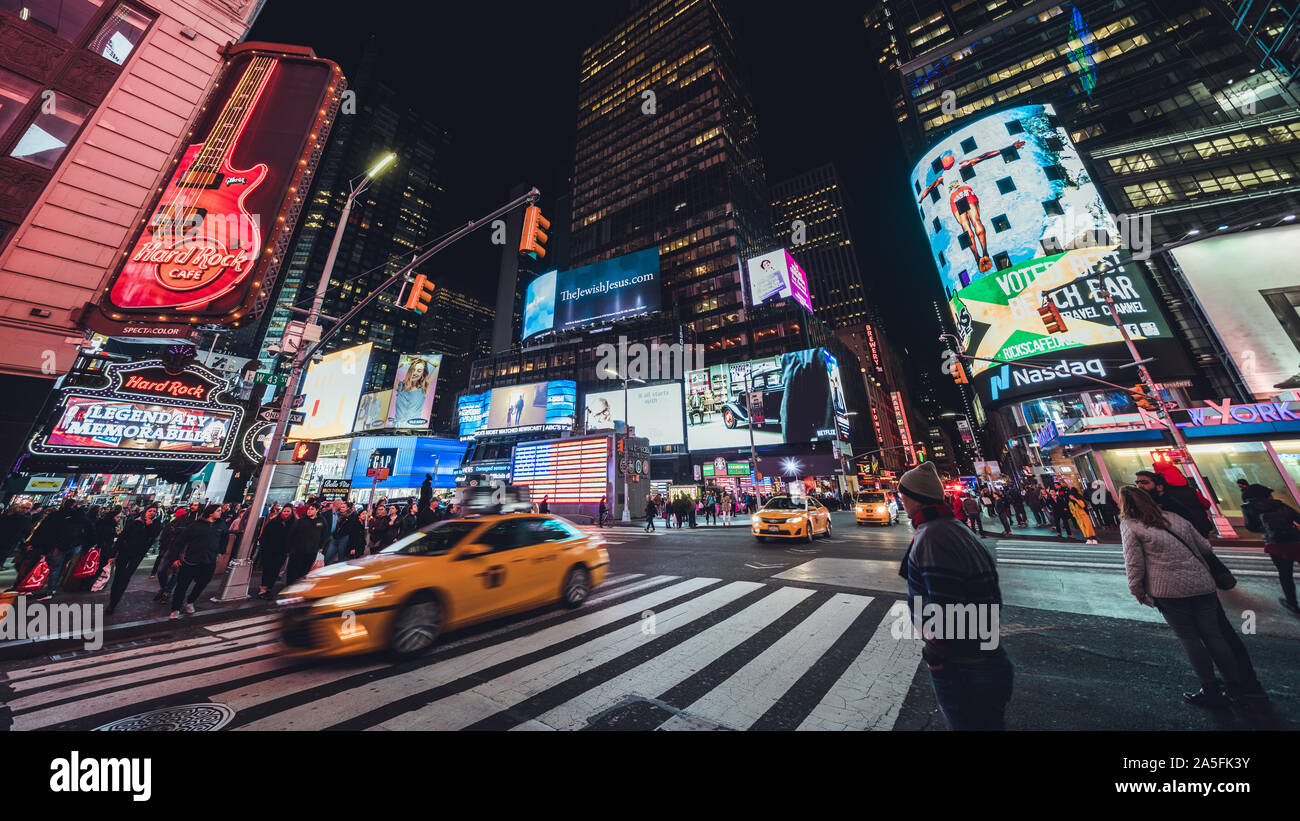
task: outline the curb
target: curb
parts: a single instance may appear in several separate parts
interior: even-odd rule
[[[1059,537],[1052,535],[1037,535],[1017,533],[1006,535],[996,532],[992,529],[985,529],[985,538],[1008,540],[1018,540],[1061,543],[1066,544],[1083,544],[1083,539]],[[1257,547],[1262,551],[1264,546],[1261,541],[1242,539],[1228,539],[1210,538],[1211,547]],[[1099,544],[1108,545],[1118,545],[1123,544],[1116,538],[1107,533],[1104,541],[1099,533],[1098,540]]]
[[[112,625],[103,629],[103,646],[127,639],[166,633],[196,625],[222,621],[231,616],[272,609],[275,603],[250,597],[249,602],[231,606],[205,610],[175,621],[168,619],[149,619]],[[30,658],[83,648],[85,643],[81,638],[54,637],[45,639],[23,639],[0,645],[0,661],[6,661]]]

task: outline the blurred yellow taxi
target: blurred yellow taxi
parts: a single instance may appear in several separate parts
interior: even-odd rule
[[[890,509],[889,500],[885,492],[881,491],[862,491],[857,494],[855,512],[857,525],[872,524],[893,525],[893,515]]]
[[[443,632],[473,623],[561,601],[568,607],[578,607],[604,578],[610,561],[603,540],[555,516],[511,514],[453,519],[429,526],[398,540],[378,554],[323,567],[281,591],[277,600],[282,617],[282,640],[293,655],[334,656],[388,649],[400,657],[412,656],[429,649]]]
[[[760,543],[770,538],[783,539],[799,539],[811,543],[815,535],[831,536],[832,530],[831,518],[828,509],[815,499],[804,496],[773,496],[752,518],[751,531]]]

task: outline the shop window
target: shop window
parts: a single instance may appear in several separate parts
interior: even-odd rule
[[[1242,517],[1240,493],[1235,483],[1240,478],[1275,489],[1274,497],[1286,502],[1289,496],[1282,478],[1262,442],[1238,442],[1234,443],[1190,444],[1188,449],[1202,475],[1206,477],[1215,494],[1221,510],[1227,516]]]
[[[0,9],[7,11],[68,41],[76,40],[102,5],[103,0],[0,0]]]
[[[119,65],[123,65],[129,55],[142,38],[151,21],[150,17],[132,7],[125,4],[118,4],[109,15],[89,42],[87,48],[91,51]]]
[[[75,138],[91,109],[86,105],[62,94],[52,94],[37,112],[11,152],[11,156],[50,169],[54,168],[71,141]]]

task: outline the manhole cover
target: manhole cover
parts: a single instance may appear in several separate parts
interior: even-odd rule
[[[201,703],[164,708],[121,719],[96,728],[97,731],[213,731],[221,729],[233,719],[235,711],[225,705],[214,703]]]

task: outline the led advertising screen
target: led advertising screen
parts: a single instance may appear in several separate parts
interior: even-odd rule
[[[932,146],[912,172],[912,189],[947,299],[971,284],[1021,264],[1086,245],[1096,245],[1102,231],[1108,238],[1117,235],[1099,194],[1065,130],[1056,124],[1054,109],[1050,105],[1019,106],[981,118]]]
[[[598,503],[609,494],[611,438],[606,435],[587,438],[521,443],[515,446],[512,453],[512,483],[529,487],[529,498],[538,502],[546,496],[550,504],[577,503]]]
[[[289,438],[314,440],[338,436],[352,431],[374,343],[366,343],[325,355],[321,361],[310,366],[303,383],[302,392],[306,398],[300,410],[304,413],[305,420],[303,424],[290,428]]]
[[[360,432],[386,428],[393,391],[389,390],[367,393],[362,396],[358,406],[356,421],[353,428],[354,432]]]
[[[488,393],[461,397],[458,401],[458,411],[460,422],[460,435],[462,439],[485,435],[550,431],[569,431],[575,422],[577,383],[569,379],[497,388]]]
[[[663,385],[629,386],[627,393],[627,421],[635,428],[637,436],[647,438],[651,446],[684,445],[682,385],[679,381]],[[587,394],[585,398],[585,418],[587,431],[615,429],[615,421],[624,421],[624,393],[621,389]]]
[[[39,452],[58,452],[62,449],[75,449],[83,453],[104,452],[107,456],[123,450],[133,457],[160,454],[189,458],[220,458],[228,453],[237,419],[233,413],[206,409],[178,407],[167,404],[137,401],[118,401],[71,395],[66,398],[61,417],[41,443]]]
[[[567,271],[551,272],[541,275],[527,287],[522,335],[524,340],[546,331],[563,331],[585,326],[607,323],[656,311],[660,309],[659,250],[656,247]]]
[[[330,61],[276,51],[261,44],[236,46],[188,140],[159,189],[98,305],[85,316],[86,324],[110,336],[148,335],[150,325],[202,322],[237,325],[250,318],[259,293],[273,285],[300,211],[301,192],[308,191],[321,146],[330,131],[346,83],[338,67]]]
[[[838,364],[833,356],[823,349],[811,349],[746,362],[718,365],[686,373],[686,411],[688,444],[691,451],[749,447],[751,419],[754,445],[794,444],[824,439],[833,440],[847,435],[848,422]]]
[[[1080,356],[1079,349],[1123,341],[1099,293],[1103,287],[1110,292],[1131,337],[1136,341],[1172,337],[1141,270],[1133,263],[1124,264],[1128,252],[1113,253],[1101,248],[1075,250],[1025,263],[984,278],[956,293],[950,303],[959,337],[969,355],[1012,362],[1029,357],[1052,357],[1068,351]],[[1046,296],[1059,308],[1067,329],[1061,333],[1049,333],[1039,310]],[[972,359],[968,371],[975,376],[997,365]]]
[[[1255,399],[1270,399],[1280,391],[1300,388],[1300,224],[1208,238],[1176,249],[1172,253],[1217,335]]]
[[[431,420],[437,380],[442,358],[442,354],[412,355],[403,353],[399,359],[387,420],[387,427],[395,429],[412,428],[429,428]]]
[[[808,311],[812,310],[806,273],[785,249],[779,249],[750,259],[747,264],[751,293],[751,304],[759,305],[771,300],[792,298]]]

